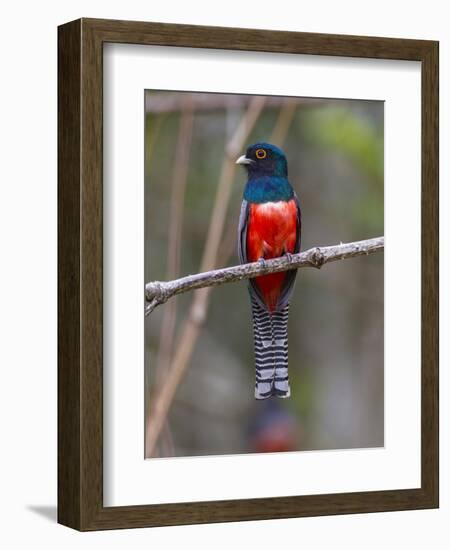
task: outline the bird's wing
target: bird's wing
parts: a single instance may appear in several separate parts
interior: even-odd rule
[[[297,270],[291,270],[286,272],[286,277],[285,277],[276,309],[279,311],[283,309],[289,301],[290,298],[294,289],[294,286],[297,274]],[[299,201],[297,196],[294,191],[294,198],[297,208],[297,216],[296,239],[294,250],[294,253],[298,253],[300,251],[301,241],[301,210]]]
[[[238,229],[238,256],[241,264],[247,263],[247,253],[246,249],[247,231],[248,223],[249,209],[248,202],[245,200],[242,201]]]
[[[247,235],[249,212],[249,206],[247,201],[243,200],[242,202],[240,215],[238,229],[238,256],[241,264],[248,263],[247,254]],[[253,279],[249,279],[249,292],[256,300],[260,306],[264,309],[267,307],[259,290]]]

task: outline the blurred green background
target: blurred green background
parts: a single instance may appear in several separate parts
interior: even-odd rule
[[[205,318],[198,321],[191,308],[195,293],[189,292],[157,308],[145,321],[146,456],[186,456],[281,451],[376,447],[384,445],[383,300],[383,253],[328,264],[321,269],[300,269],[290,309],[289,334],[289,371],[292,398],[255,401],[252,325],[246,281],[214,287],[204,303],[198,298]],[[236,243],[239,212],[246,175],[243,167],[234,167],[233,160],[255,141],[269,141],[284,148],[289,162],[289,179],[296,191],[302,207],[302,251],[317,245],[328,245],[383,235],[383,137],[384,103],[377,101],[287,98],[146,91],[145,164],[145,281],[165,280],[200,271],[219,182],[229,179],[229,200],[218,201],[225,220],[215,261],[216,267],[237,264]]]

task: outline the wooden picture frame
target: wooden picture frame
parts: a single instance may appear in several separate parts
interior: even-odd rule
[[[82,531],[90,530],[187,524],[433,508],[438,507],[438,43],[432,41],[301,33],[92,19],[82,19],[60,26],[58,30],[58,365],[58,522]],[[416,489],[185,503],[108,507],[103,505],[102,298],[102,77],[103,45],[107,42],[350,57],[420,61],[422,69],[422,265],[421,487]]]

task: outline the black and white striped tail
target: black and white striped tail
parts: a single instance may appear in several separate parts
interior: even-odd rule
[[[254,331],[254,340],[256,371],[255,399],[263,399],[273,396],[284,398],[291,396],[288,377],[288,335],[287,331],[288,321],[289,304],[279,311],[271,313],[260,306],[252,295],[251,299]]]

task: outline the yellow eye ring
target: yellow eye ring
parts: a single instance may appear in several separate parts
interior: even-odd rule
[[[266,150],[262,149],[257,149],[255,153],[256,157],[261,160],[262,159],[266,158],[267,154]]]

